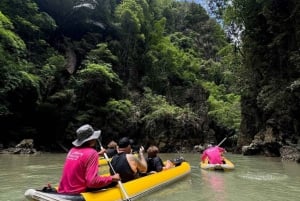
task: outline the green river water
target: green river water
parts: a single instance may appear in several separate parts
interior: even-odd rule
[[[181,154],[191,165],[191,174],[175,183],[137,199],[140,201],[300,201],[300,164],[293,162],[283,162],[278,158],[268,158],[260,156],[246,156],[226,153],[226,155],[235,165],[235,170],[228,172],[220,172],[201,170],[199,166],[199,154]],[[25,201],[24,193],[27,189],[32,188],[40,189],[48,183],[51,183],[54,187],[58,183],[64,160],[66,154],[48,154],[26,155],[14,155],[0,154],[0,201]],[[159,154],[164,159],[172,159],[178,157],[178,154]],[[103,166],[101,170],[106,169]]]

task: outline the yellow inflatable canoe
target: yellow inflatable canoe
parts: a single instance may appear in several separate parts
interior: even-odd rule
[[[200,165],[200,166],[202,169],[211,170],[222,170],[224,171],[229,170],[233,170],[235,167],[233,163],[229,160],[227,158],[223,157],[223,161],[226,163],[220,164],[210,164],[207,159],[203,162],[201,160]]]
[[[99,158],[98,162],[99,160],[98,164],[99,162],[99,166],[109,165],[108,164],[108,163],[106,159],[102,157],[100,158]],[[111,160],[111,158],[108,159]]]
[[[167,170],[141,177],[136,179],[122,184],[127,193],[130,199],[134,199],[141,196],[146,193],[149,193],[155,190],[161,189],[162,187],[174,182],[190,174],[191,169],[188,162],[183,161],[180,165]],[[101,201],[99,200],[108,201],[121,201],[126,200],[121,189],[119,185],[111,188],[105,189],[100,190],[96,192],[90,192],[82,193],[79,195],[66,195],[55,193],[48,193],[38,190],[33,189],[29,189],[25,192],[25,196],[27,200],[32,201],[90,201]]]

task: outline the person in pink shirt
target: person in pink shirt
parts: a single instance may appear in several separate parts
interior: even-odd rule
[[[201,159],[203,162],[208,158],[209,163],[212,164],[222,164],[223,162],[223,160],[222,155],[225,151],[226,150],[218,146],[209,146],[202,154]]]
[[[65,161],[61,178],[58,188],[58,193],[71,194],[78,194],[84,192],[98,190],[102,188],[107,187],[114,182],[118,182],[120,179],[119,173],[111,176],[102,176],[98,175],[98,154],[102,154],[105,152],[105,148],[98,153],[94,147],[96,146],[97,140],[101,134],[101,130],[96,131],[89,125],[87,124],[80,127],[76,132],[77,136],[76,140],[71,143],[75,146],[68,152]]]

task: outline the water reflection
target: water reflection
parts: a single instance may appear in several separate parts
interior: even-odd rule
[[[203,185],[208,186],[206,187],[211,188],[207,191],[212,193],[210,193],[210,199],[208,200],[212,200],[225,201],[227,196],[226,195],[225,183],[223,174],[226,174],[226,172],[214,171],[201,170],[201,178],[203,181]]]

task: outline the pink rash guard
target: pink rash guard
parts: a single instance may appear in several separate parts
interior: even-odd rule
[[[217,146],[213,147],[211,147],[205,150],[202,155],[201,159],[203,162],[206,158],[207,157],[209,161],[210,164],[222,164],[222,159],[221,154],[226,151],[222,148]]]
[[[58,190],[59,193],[78,194],[87,190],[87,188],[100,188],[109,185],[112,181],[112,176],[98,176],[98,152],[94,149],[90,147],[73,147],[69,152],[66,158],[61,179]]]

